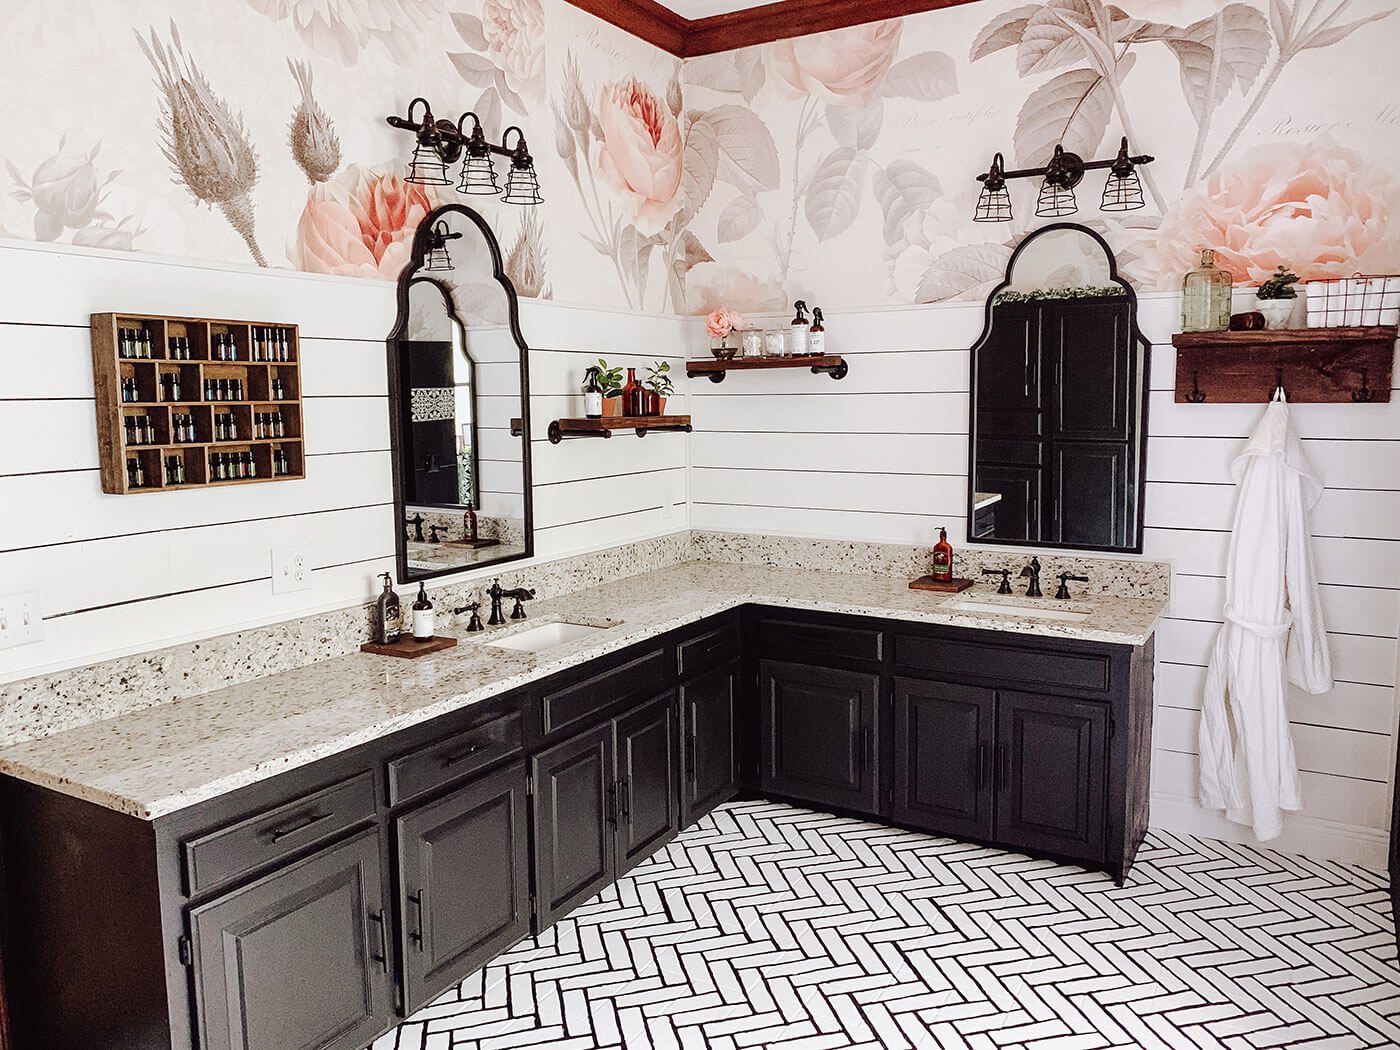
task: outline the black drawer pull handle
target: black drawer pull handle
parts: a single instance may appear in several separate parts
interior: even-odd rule
[[[617,786],[613,784],[609,784],[606,789],[606,797],[605,814],[607,822],[610,826],[616,828],[619,822],[618,813]]]
[[[621,820],[631,823],[631,809],[630,776],[622,779],[618,785],[619,789],[621,816]]]
[[[1000,745],[998,749],[998,766],[996,782],[996,788],[1003,790],[1010,786],[1010,751],[1006,745]]]
[[[420,890],[408,896],[408,902],[414,906],[415,913],[413,926],[409,934],[409,941],[416,946],[419,952],[423,952],[425,948],[424,929],[424,891]]]
[[[325,813],[311,813],[301,820],[275,828],[265,833],[269,836],[271,842],[275,844],[285,838],[310,828],[331,818],[335,814],[329,812]]]
[[[989,749],[985,741],[977,744],[975,760],[976,766],[975,776],[976,786],[980,788],[985,787],[988,778],[990,761]]]
[[[379,964],[382,972],[388,973],[388,950],[386,926],[383,912],[375,913],[371,912],[368,916],[369,922],[375,925],[377,929],[378,954],[376,954],[372,946],[369,950],[370,959]]]
[[[444,768],[449,768],[462,762],[489,747],[489,742],[476,742],[462,750],[443,757],[442,764]]]

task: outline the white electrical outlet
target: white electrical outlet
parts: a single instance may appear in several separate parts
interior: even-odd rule
[[[311,585],[310,548],[306,545],[273,549],[271,553],[272,561],[272,579],[273,593],[284,593],[309,590]]]
[[[40,592],[27,592],[0,598],[0,649],[8,649],[41,641],[43,637],[43,621],[40,606]]]

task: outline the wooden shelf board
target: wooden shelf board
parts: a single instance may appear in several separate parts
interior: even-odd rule
[[[1373,326],[1241,332],[1180,333],[1172,339],[1177,349],[1175,402],[1193,404],[1265,403],[1280,383],[1291,403],[1389,403],[1397,329],[1393,326]]]
[[[1256,345],[1261,346],[1269,345],[1283,347],[1325,344],[1340,345],[1389,341],[1393,343],[1397,337],[1397,326],[1349,326],[1337,327],[1251,331],[1223,331],[1178,333],[1173,336],[1173,344],[1180,348]]]
[[[843,379],[848,372],[848,364],[841,355],[808,355],[749,357],[736,357],[724,360],[715,358],[686,361],[686,373],[688,377],[706,376],[714,383],[722,382],[729,371],[762,371],[766,370],[806,368],[815,373],[825,373],[835,380]]]
[[[556,419],[549,425],[548,432],[550,442],[556,444],[564,437],[577,436],[609,437],[616,431],[635,430],[640,437],[652,430],[689,432],[692,428],[691,416],[687,415],[634,417],[618,416],[593,419],[582,417]]]

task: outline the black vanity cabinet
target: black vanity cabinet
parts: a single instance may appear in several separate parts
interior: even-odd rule
[[[1082,863],[1122,879],[1147,826],[1153,649],[751,605],[560,672],[531,685],[149,821],[0,776],[0,819],[9,910],[5,950],[17,1046],[31,1050],[358,1050],[532,931],[539,932],[663,846],[682,828],[747,786],[760,794]]]
[[[322,1047],[367,1044],[393,1021],[394,998],[390,970],[389,920],[382,891],[379,842],[375,834],[366,832],[208,904],[191,910],[189,921],[200,1050],[315,1050]]]
[[[984,688],[939,682],[897,678],[893,681],[894,709],[893,739],[894,769],[891,814],[894,820],[919,828],[983,840],[993,839],[994,794],[992,789],[995,731],[995,692]]]
[[[532,760],[535,809],[534,831],[537,924],[541,929],[597,892],[676,834],[680,827],[674,694],[669,692],[631,712],[544,751]]]
[[[399,946],[403,962],[405,1011],[414,1012],[530,932],[531,919],[528,858],[527,785],[525,765],[518,762],[397,817],[395,830],[399,857],[399,913],[402,917]]]
[[[689,825],[732,796],[738,788],[738,756],[737,741],[740,682],[737,661],[731,661],[682,683],[679,689],[683,747],[682,752],[681,814],[683,827]]]
[[[766,792],[864,813],[878,813],[876,744],[878,677],[869,673],[764,660],[759,669],[761,752],[760,785]]]

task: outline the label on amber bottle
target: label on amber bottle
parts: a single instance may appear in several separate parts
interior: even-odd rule
[[[932,574],[937,579],[946,579],[951,577],[952,568],[951,565],[951,559],[946,552],[941,551],[937,551],[934,555],[932,567]]]

